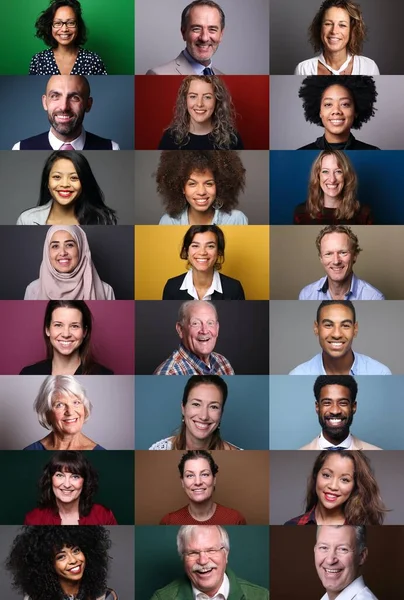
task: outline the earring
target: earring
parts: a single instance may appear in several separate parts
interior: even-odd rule
[[[185,420],[183,415],[182,418],[182,423],[185,423]]]
[[[212,205],[212,207],[216,210],[220,210],[223,206],[223,201],[217,198],[216,198]]]

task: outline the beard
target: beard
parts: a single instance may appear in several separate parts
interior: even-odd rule
[[[329,425],[328,420],[330,418],[322,418],[319,414],[319,423],[324,433],[331,439],[338,443],[339,443],[348,437],[353,420],[353,413],[351,415],[342,421],[339,427]]]
[[[48,118],[49,122],[54,130],[58,133],[64,136],[71,136],[72,133],[76,133],[81,127],[84,115],[74,113],[66,111],[60,111],[50,114],[48,111]],[[56,121],[56,117],[61,115],[66,115],[73,118],[66,123],[61,123]]]

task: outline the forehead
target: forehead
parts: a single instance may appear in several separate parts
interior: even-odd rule
[[[56,242],[56,241],[60,242],[70,240],[75,242],[74,236],[72,234],[65,230],[57,230],[59,231],[55,231],[51,238],[50,242]]]
[[[77,17],[76,16],[75,12],[72,7],[68,6],[63,6],[59,8],[55,12],[54,16],[54,20],[60,19],[64,20],[69,19]]]
[[[201,457],[199,458],[189,459],[185,462],[184,466],[184,470],[191,471],[196,471],[209,470],[210,472],[210,466],[209,461],[205,458]]]
[[[54,162],[51,168],[51,172],[56,172],[54,171],[63,172],[61,171],[76,172],[75,168],[71,160],[63,158],[60,158]]]
[[[199,319],[204,320],[216,319],[216,315],[215,311],[212,307],[204,302],[203,304],[197,304],[196,306],[192,305],[188,308],[188,320],[195,318]]]
[[[340,304],[334,305],[328,305],[322,308],[319,315],[320,323],[324,320],[330,320],[336,322],[344,321],[349,320],[353,321],[353,316],[352,312],[349,307]]]
[[[342,248],[352,245],[350,244],[351,240],[346,233],[338,232],[331,232],[333,233],[328,233],[324,235],[321,241],[321,249],[324,250],[334,248]]]
[[[321,161],[321,168],[323,169],[327,168],[328,169],[339,169],[340,167],[337,160],[336,156],[332,154],[327,154],[329,155],[324,156]]]
[[[201,384],[193,388],[188,395],[187,400],[193,399],[197,399],[203,401],[219,402],[222,403],[223,399],[221,391],[216,385],[210,384]]]
[[[214,232],[210,231],[202,233],[198,233],[193,236],[192,242],[195,243],[199,243],[201,244],[214,242],[215,243],[217,242],[217,238]]]
[[[322,526],[319,531],[317,539],[317,543],[334,544],[338,545],[343,544],[349,545],[354,548],[356,544],[356,538],[355,533],[353,528],[349,526],[338,527],[330,526]]]
[[[198,181],[198,180],[202,180],[206,181],[214,179],[212,171],[208,170],[204,170],[206,171],[192,171],[189,176],[189,179],[192,179]]]
[[[323,18],[323,22],[328,20],[337,21],[339,22],[344,21],[349,23],[350,21],[349,13],[343,8],[339,7],[331,7],[324,12]]]
[[[340,85],[336,84],[329,87],[324,90],[322,96],[323,101],[326,97],[328,99],[339,100],[343,98],[349,98],[351,101],[353,98],[351,92],[346,88]]]
[[[323,464],[323,469],[326,468],[331,470],[336,473],[340,473],[349,474],[353,475],[354,471],[354,467],[353,460],[349,457],[345,457],[341,456],[337,453],[331,452]]]
[[[320,394],[320,400],[327,398],[332,400],[345,398],[351,400],[351,395],[350,390],[344,386],[338,385],[326,385],[321,389]]]
[[[194,529],[192,534],[186,543],[186,547],[189,548],[201,549],[208,548],[216,546],[220,546],[221,542],[219,532],[216,527],[207,528],[199,525],[198,527]]]
[[[77,396],[70,392],[66,391],[58,391],[53,394],[52,399],[52,404],[62,401],[64,402],[69,400],[72,401],[79,399],[78,396]]]
[[[82,315],[79,309],[74,308],[62,307],[58,307],[53,311],[52,316],[52,321],[69,322],[77,322],[82,323]]]
[[[205,94],[213,94],[213,88],[212,84],[205,81],[199,80],[192,80],[189,85],[188,94],[194,93]]]
[[[214,7],[207,6],[201,5],[203,6],[196,6],[192,8],[189,14],[188,27],[191,27],[200,24],[220,26],[220,14],[218,10]]]
[[[57,92],[62,94],[64,93],[69,94],[76,93],[82,96],[86,96],[85,87],[85,83],[80,76],[72,75],[53,75],[49,80],[47,84],[46,91],[47,96],[51,92]]]

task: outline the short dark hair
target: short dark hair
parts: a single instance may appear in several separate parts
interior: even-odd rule
[[[79,498],[79,516],[88,516],[93,505],[93,498],[98,488],[98,475],[94,468],[81,451],[60,451],[55,453],[51,459],[45,466],[39,484],[40,492],[39,507],[57,510],[57,505],[54,493],[52,487],[52,477],[57,472],[68,472],[79,475],[84,479],[82,491]]]
[[[187,231],[183,239],[182,247],[180,253],[180,258],[187,261],[189,248],[196,234],[202,233],[211,232],[216,236],[217,242],[218,257],[214,267],[215,270],[220,270],[225,258],[225,238],[222,230],[218,226],[213,224],[214,225],[192,225]]]
[[[349,308],[352,313],[353,317],[353,322],[356,323],[356,312],[353,304],[352,301],[348,300],[325,300],[323,301],[322,301],[317,310],[316,318],[316,322],[319,323],[320,321],[320,315],[322,308],[332,305],[342,305],[348,308]]]
[[[355,117],[352,126],[353,129],[360,129],[364,123],[368,122],[375,113],[374,105],[376,101],[377,93],[374,79],[370,76],[360,75],[330,75],[328,76],[316,75],[305,77],[299,90],[299,96],[303,101],[303,108],[306,121],[316,125],[323,126],[320,116],[321,104],[322,97],[326,89],[334,85],[338,85],[347,89],[352,96],[355,107]]]
[[[220,15],[221,29],[223,30],[225,27],[225,15],[223,10],[217,3],[212,0],[194,0],[193,2],[186,6],[182,12],[181,17],[181,31],[183,31],[187,28],[189,20],[189,16],[191,11],[194,7],[201,6],[206,6],[217,9]]]
[[[313,389],[316,400],[318,403],[320,399],[320,394],[323,387],[330,385],[338,385],[349,389],[350,393],[350,398],[352,405],[356,400],[358,390],[358,386],[356,381],[353,376],[349,375],[320,375],[315,381]]]
[[[180,473],[180,477],[183,478],[184,474],[185,465],[186,461],[190,460],[199,459],[206,459],[209,463],[210,469],[214,477],[219,470],[218,466],[215,462],[210,452],[203,450],[190,450],[183,454],[179,463],[178,468]]]
[[[81,153],[73,150],[67,151],[59,150],[51,153],[48,157],[44,165],[42,172],[40,190],[40,194],[37,206],[42,206],[53,200],[49,190],[49,175],[53,165],[56,161],[61,159],[70,160],[74,167],[80,180],[81,188],[81,192],[75,202],[74,207],[75,215],[80,225],[117,225],[116,211],[108,207],[104,201],[104,195],[96,180],[86,157]]]
[[[77,36],[75,40],[75,46],[82,46],[87,40],[87,31],[86,26],[82,17],[82,11],[80,3],[78,0],[50,0],[50,6],[40,14],[35,24],[36,32],[36,37],[43,40],[47,46],[54,48],[58,47],[58,42],[52,37],[52,25],[55,13],[60,8],[66,6],[71,7],[75,13],[77,25]]]

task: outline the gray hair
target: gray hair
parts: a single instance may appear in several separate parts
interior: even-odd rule
[[[356,542],[356,549],[358,554],[362,553],[367,546],[366,541],[366,526],[362,526],[340,525],[331,526],[337,528],[346,527],[350,527],[354,529]],[[316,541],[317,539],[322,525],[318,525],[316,533]]]
[[[229,537],[227,531],[222,527],[218,525],[186,525],[180,527],[177,536],[177,549],[180,556],[182,558],[184,554],[186,546],[195,531],[200,531],[202,527],[212,529],[216,528],[219,533],[222,546],[223,546],[228,554],[230,548]]]
[[[52,425],[48,418],[52,407],[52,402],[54,398],[60,395],[62,396],[71,395],[75,396],[83,402],[86,422],[91,415],[92,405],[87,397],[85,388],[71,375],[49,375],[43,382],[41,386],[34,402],[34,409],[37,414],[39,422],[46,429],[52,430]]]
[[[210,305],[214,311],[216,316],[216,320],[218,321],[218,314],[215,305],[211,301],[205,300],[189,300],[182,303],[179,308],[178,315],[178,322],[182,325],[185,323],[188,317],[188,313],[191,306],[195,306],[195,303],[206,305]]]
[[[217,3],[212,0],[195,0],[186,6],[182,12],[181,19],[181,31],[183,31],[187,28],[189,20],[190,13],[193,8],[199,6],[206,6],[217,9],[220,15],[221,29],[223,30],[225,26],[225,15],[223,10]]]

